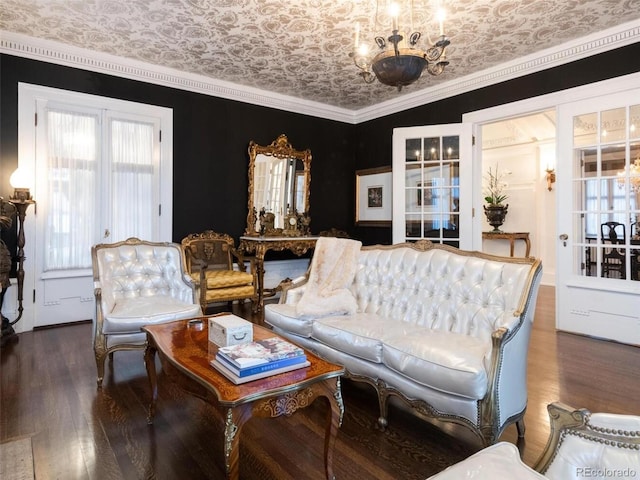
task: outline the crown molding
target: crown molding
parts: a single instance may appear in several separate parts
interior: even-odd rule
[[[0,30],[0,53],[7,54],[110,75],[232,100],[301,114],[349,123],[354,123],[354,111],[267,91],[177,70],[100,52],[68,45],[62,43]]]
[[[357,124],[526,75],[635,43],[640,40],[640,19],[517,59],[477,73],[443,83],[359,110],[351,110],[227,82],[130,59],[11,32],[0,31],[0,53],[8,54],[145,82],[285,111],[353,124]]]

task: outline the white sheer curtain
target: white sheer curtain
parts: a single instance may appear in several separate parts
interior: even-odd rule
[[[110,239],[114,242],[124,240],[132,236],[148,240],[153,236],[153,221],[155,216],[150,214],[158,201],[154,196],[154,154],[153,125],[121,120],[111,120],[111,181],[112,226]]]
[[[102,241],[115,242],[134,236],[144,239],[153,239],[154,225],[158,215],[154,206],[159,203],[154,185],[154,158],[154,125],[107,117],[109,129],[101,129],[101,114],[47,109],[47,203],[45,241],[44,271],[83,269],[91,268],[91,246]],[[101,148],[104,137],[109,149]]]
[[[47,110],[47,160],[48,170],[47,213],[45,233],[45,244],[44,271],[67,269],[82,269],[91,267],[91,247],[96,237],[96,226],[95,222],[98,212],[96,189],[99,147],[98,142],[98,117],[94,115],[52,110]]]

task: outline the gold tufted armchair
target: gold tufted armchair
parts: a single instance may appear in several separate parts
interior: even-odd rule
[[[193,233],[184,238],[181,243],[186,255],[187,268],[196,286],[202,311],[206,312],[207,307],[217,302],[230,302],[236,300],[251,299],[254,312],[257,307],[257,277],[253,259],[249,260],[251,272],[247,272],[243,256],[235,248],[233,238],[227,234],[207,230],[201,233]],[[237,264],[238,269],[234,269],[234,258]]]
[[[186,272],[184,254],[179,244],[147,242],[133,237],[121,242],[110,244],[100,244],[92,246],[92,259],[95,301],[94,334],[94,347],[98,376],[98,387],[102,386],[105,361],[108,354],[111,360],[115,350],[144,349],[147,337],[141,330],[142,326],[201,316],[200,306],[197,301],[193,282]]]

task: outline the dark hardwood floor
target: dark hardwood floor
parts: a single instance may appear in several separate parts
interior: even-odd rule
[[[96,390],[96,370],[91,343],[91,323],[79,323],[20,334],[18,343],[5,346],[1,351],[0,443],[31,436],[36,479],[223,479],[222,446],[222,423],[205,403],[181,393],[173,384],[161,381],[157,415],[153,427],[145,423],[149,389],[141,352],[116,352],[112,366],[109,361],[103,390]],[[546,405],[555,400],[592,410],[640,415],[640,380],[640,348],[554,331],[554,288],[542,286],[540,292],[529,354],[529,402],[526,417],[526,439],[520,448],[525,463],[532,465],[544,448],[549,430]],[[376,431],[377,403],[371,388],[343,381],[345,416],[336,444],[333,467],[338,480],[365,479],[423,479],[480,449],[475,439],[460,427],[440,428],[428,421],[419,420],[399,406],[391,407],[387,432]],[[242,479],[323,479],[322,449],[324,404],[318,402],[292,416],[273,419],[252,419],[243,429],[241,447],[241,475]],[[517,442],[515,426],[510,426],[500,440]],[[250,307],[234,307],[235,313],[250,318]]]

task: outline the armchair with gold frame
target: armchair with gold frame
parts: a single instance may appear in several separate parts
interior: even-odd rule
[[[253,258],[245,258],[235,247],[235,242],[230,235],[207,230],[201,233],[193,233],[182,239],[181,244],[185,252],[188,271],[196,285],[198,298],[203,312],[210,306],[216,303],[250,299],[252,303],[252,310],[256,311],[258,298],[257,285],[257,276]],[[250,272],[246,271],[245,259],[250,262]],[[238,268],[234,269],[234,262]]]
[[[132,237],[118,243],[93,245],[91,250],[95,301],[95,314],[93,320],[93,342],[97,371],[97,385],[101,389],[105,372],[105,362],[107,357],[112,360],[114,351],[146,348],[146,335],[140,328],[146,325],[153,325],[200,316],[202,312],[196,298],[194,284],[186,273],[184,252],[179,244],[167,242],[151,242]]]

